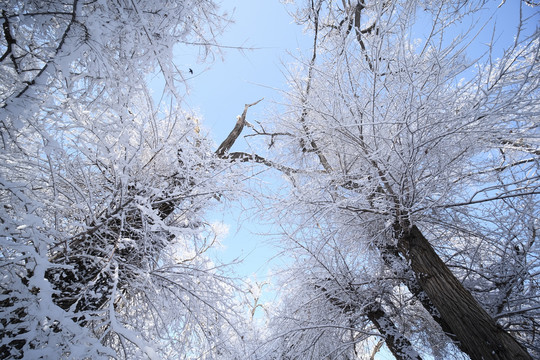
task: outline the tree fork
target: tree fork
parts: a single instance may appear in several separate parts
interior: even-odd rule
[[[472,360],[492,359],[497,360],[518,360],[525,359],[532,360],[532,358],[522,346],[509,334],[499,326],[457,279],[438,255],[428,241],[416,226],[412,226],[409,230],[404,232],[399,239],[400,251],[409,261],[419,283],[459,342],[459,347],[470,356]]]
[[[358,311],[366,311],[367,318],[371,321],[383,338],[387,346],[397,360],[423,360],[414,348],[411,343],[402,333],[375,298],[369,301],[375,304],[364,310],[361,305],[355,302],[347,302],[334,295],[323,285],[315,284],[315,288],[321,290],[324,294],[326,298],[331,304],[340,309],[347,314],[352,314]],[[358,289],[350,284],[346,286],[346,291],[358,294]],[[330,281],[333,279],[325,279],[325,281]]]

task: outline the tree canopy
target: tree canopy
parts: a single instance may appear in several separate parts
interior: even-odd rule
[[[217,147],[200,129],[201,118],[184,106],[185,78],[193,70],[177,68],[173,52],[189,42],[210,53],[229,20],[214,1],[7,1],[2,2],[2,35],[0,39],[0,252],[0,353],[2,358],[299,359],[374,359],[382,346],[397,359],[446,358],[496,359],[532,359],[540,356],[539,230],[540,206],[540,34],[533,17],[521,16],[512,42],[500,43],[494,37],[479,50],[477,40],[496,25],[486,13],[505,10],[504,0],[497,9],[485,1],[297,0],[293,17],[313,40],[309,54],[299,55],[289,76],[283,112],[251,124],[249,108],[265,104],[251,99],[238,99],[245,109],[224,141]],[[209,253],[217,244],[218,231],[205,215],[220,202],[241,197],[268,198],[258,210],[281,230],[279,243],[289,260],[274,281],[282,283],[278,302],[268,314],[268,326],[259,327],[253,318],[262,289],[248,288]],[[283,179],[284,188],[267,188],[262,194],[241,176],[248,168],[264,181],[277,174]],[[158,75],[166,83],[161,101],[152,94],[149,77]],[[243,132],[253,141],[249,150],[231,150]],[[537,6],[532,2],[522,1],[520,6]]]

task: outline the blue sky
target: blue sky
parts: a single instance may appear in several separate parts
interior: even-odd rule
[[[194,76],[189,82],[191,89],[188,103],[203,116],[205,126],[212,131],[212,135],[218,143],[233,128],[237,116],[242,113],[245,103],[252,103],[264,96],[265,102],[250,110],[250,117],[258,116],[271,101],[279,99],[279,94],[273,89],[285,89],[285,79],[282,73],[284,67],[291,59],[286,52],[309,47],[308,37],[303,36],[301,27],[292,23],[292,19],[287,13],[286,7],[277,0],[224,0],[221,7],[231,15],[235,22],[228,26],[219,41],[221,45],[248,48],[242,51],[224,48],[222,60],[217,57],[209,69],[207,64],[189,63],[195,59],[189,55],[178,61],[194,71]]]
[[[252,103],[264,97],[264,101],[249,109],[248,120],[253,121],[266,116],[265,110],[274,107],[273,102],[281,102],[281,90],[286,90],[287,86],[284,74],[288,65],[293,61],[288,53],[297,54],[310,48],[310,38],[303,34],[301,27],[293,23],[293,19],[288,15],[286,7],[277,0],[224,0],[221,7],[236,21],[228,26],[219,40],[220,44],[229,47],[242,47],[246,50],[222,48],[222,56],[216,57],[212,63],[196,63],[197,49],[192,53],[179,53],[176,63],[187,71],[192,68],[193,74],[188,81],[189,93],[187,100],[188,106],[202,117],[202,126],[218,145],[224,139],[235,125],[237,115],[241,114],[246,103]],[[267,244],[271,237],[261,235],[271,232],[270,228],[247,214],[243,214],[239,206],[224,211],[220,210],[210,215],[213,221],[224,221],[229,227],[229,234],[222,242],[224,249],[216,253],[226,262],[239,257],[244,261],[234,268],[240,276],[247,276],[257,273],[257,280],[264,280],[269,269],[268,260],[277,252]],[[245,150],[245,143],[239,142],[233,149]]]

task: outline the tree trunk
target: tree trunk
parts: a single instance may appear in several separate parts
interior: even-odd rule
[[[399,243],[400,250],[409,261],[414,272],[421,286],[439,312],[441,317],[449,327],[459,343],[459,347],[470,356],[472,360],[502,359],[509,360],[532,359],[525,349],[510,335],[500,327],[456,278],[437,254],[427,240],[416,226],[412,226],[412,228],[401,236]]]
[[[444,333],[465,353],[465,349],[461,349],[460,344],[450,328],[441,317],[438,311],[429,298],[420,284],[408,262],[400,254],[396,246],[387,246],[379,247],[383,260],[389,269],[404,268],[406,269],[402,275],[403,279],[403,283],[408,289],[420,302],[426,311],[430,314],[432,318],[441,328]],[[397,270],[393,270],[395,275],[398,276]]]

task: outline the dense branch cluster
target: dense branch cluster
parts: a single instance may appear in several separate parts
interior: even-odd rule
[[[286,115],[254,131],[271,139],[268,147],[280,149],[278,165],[287,167],[291,187],[288,198],[273,210],[287,231],[290,252],[298,264],[291,267],[291,277],[284,280],[289,292],[274,323],[276,340],[269,353],[277,349],[280,358],[356,358],[376,346],[377,333],[397,359],[417,359],[424,354],[445,358],[461,351],[474,359],[528,359],[540,350],[538,339],[538,240],[539,179],[538,136],[540,68],[538,31],[526,31],[529,20],[518,13],[519,35],[496,60],[494,43],[474,55],[469,47],[489,24],[478,25],[473,20],[486,8],[484,2],[362,1],[306,1],[296,16],[313,33],[313,49],[304,62],[304,75],[291,78],[290,107]],[[271,155],[263,163],[273,167]],[[459,36],[449,37],[459,28]]]
[[[529,359],[540,356],[540,256],[538,239],[540,211],[540,33],[518,5],[517,33],[512,43],[495,43],[496,27],[487,45],[482,37],[493,24],[483,13],[503,11],[508,4],[493,6],[484,1],[306,0],[298,3],[295,18],[312,37],[310,52],[296,64],[282,115],[251,125],[247,111],[262,100],[246,104],[232,131],[217,148],[200,131],[197,115],[182,109],[184,76],[174,63],[173,50],[177,44],[214,44],[226,20],[212,1],[195,0],[47,1],[3,1],[0,56],[0,357],[8,359],[30,358],[313,359],[373,359],[382,348],[398,359],[446,358],[497,359]],[[278,172],[284,188],[245,189],[282,233],[280,244],[290,259],[278,278],[282,283],[279,303],[267,307],[261,303],[261,284],[242,292],[243,283],[231,278],[210,255],[220,231],[205,220],[205,213],[220,200],[239,194],[246,167],[260,176]],[[167,102],[155,99],[148,86],[150,74],[163,79]],[[237,141],[247,126],[253,143],[249,152],[237,148]],[[267,326],[256,329],[255,310],[264,307],[268,314]]]
[[[226,196],[235,188],[226,176],[218,176],[226,167],[213,154],[212,144],[201,135],[195,117],[181,109],[183,76],[173,63],[173,47],[181,42],[211,42],[225,20],[211,1],[66,1],[4,1],[0,72],[0,133],[2,138],[0,160],[0,240],[2,277],[0,281],[0,358],[174,358],[185,357],[194,351],[211,354],[230,351],[238,334],[234,295],[236,286],[207,255],[207,250],[215,244],[217,233],[204,219],[205,211],[217,196]],[[155,102],[149,90],[146,77],[156,72],[165,82],[170,104]]]

